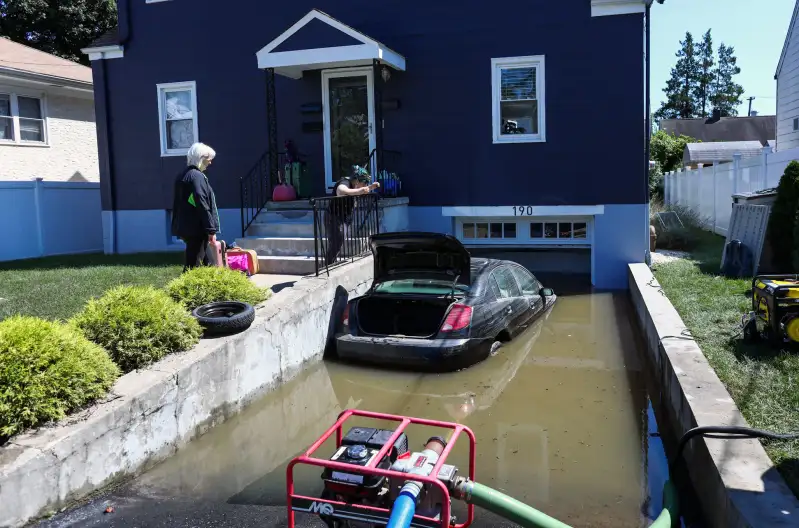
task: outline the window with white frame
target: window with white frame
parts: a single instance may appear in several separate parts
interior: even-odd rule
[[[495,143],[545,142],[545,100],[544,95],[545,59],[543,55],[537,56],[492,59],[493,139]]]
[[[46,145],[47,139],[44,106],[44,98],[26,94],[0,91],[0,143],[28,144],[33,145]]]
[[[533,218],[521,220],[501,217],[491,218],[473,218],[463,217],[458,219],[456,234],[458,238],[468,245],[505,245],[576,246],[590,246],[592,237],[590,220],[584,217],[568,218]]]
[[[198,127],[196,82],[187,82],[163,84],[158,84],[158,100],[161,152],[162,156],[172,156],[185,155],[192,144],[198,141]]]

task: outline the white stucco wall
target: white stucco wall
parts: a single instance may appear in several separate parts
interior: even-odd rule
[[[72,97],[61,94],[45,94],[45,111],[47,118],[48,146],[32,146],[0,143],[0,181],[24,181],[39,177],[49,181],[67,181],[75,176],[74,181],[85,181],[76,176],[78,172],[86,181],[99,182],[99,171],[94,106],[93,100],[89,98]]]

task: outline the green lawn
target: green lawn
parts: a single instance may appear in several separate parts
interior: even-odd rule
[[[654,273],[667,295],[678,311],[710,363],[730,393],[751,426],[781,432],[799,431],[799,351],[789,352],[771,348],[764,344],[750,345],[743,343],[740,327],[741,315],[752,308],[750,299],[751,281],[727,279],[718,275],[724,239],[709,233],[703,233],[698,250],[692,252],[692,259],[655,265]],[[799,497],[799,441],[763,443],[769,455],[795,494]]]
[[[182,253],[158,253],[152,254],[118,255],[88,255],[52,257],[4,263],[0,265],[0,320],[14,314],[30,315],[50,319],[67,319],[80,310],[88,299],[101,295],[110,288],[117,285],[152,285],[160,288],[182,271]]]

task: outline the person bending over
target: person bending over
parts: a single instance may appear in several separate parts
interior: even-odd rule
[[[344,225],[350,222],[355,205],[355,196],[368,194],[381,186],[378,182],[370,183],[370,177],[364,170],[356,167],[353,176],[341,178],[335,185],[335,197],[346,197],[346,199],[336,200],[331,200],[325,216],[325,225],[328,243],[325,259],[326,265],[332,265],[336,260],[344,241],[343,229]]]

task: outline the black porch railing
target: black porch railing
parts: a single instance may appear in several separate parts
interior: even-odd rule
[[[313,209],[314,223],[314,247],[316,276],[322,271],[329,273],[329,269],[336,265],[352,261],[370,254],[370,236],[379,233],[378,195],[374,193],[355,196],[333,196],[311,199],[310,203]]]
[[[373,181],[379,182],[380,186],[376,192],[381,196],[389,198],[402,196],[402,183],[400,179],[402,155],[399,151],[396,151],[383,149],[381,154],[376,147],[371,151],[368,162],[365,166],[370,172],[374,170]]]
[[[293,185],[299,193],[298,182],[291,180],[291,174],[286,174],[290,156],[285,152],[278,152],[274,161],[267,150],[260,158],[248,173],[240,179],[241,218],[242,232],[243,236],[259,214],[271,199],[274,188],[279,182],[281,173],[287,182]],[[297,162],[304,165],[301,155]]]

